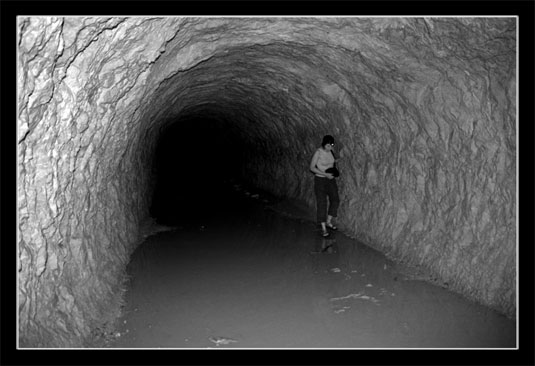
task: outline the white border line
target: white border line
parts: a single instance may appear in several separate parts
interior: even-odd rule
[[[385,18],[389,19],[398,18],[467,18],[517,18],[518,21],[518,15],[493,15],[465,16],[443,15],[432,15],[410,16],[366,16],[342,15],[338,16],[334,15],[325,16],[295,15],[297,16],[277,15],[262,16],[254,15],[242,15],[238,16],[234,15],[221,15],[217,16],[197,15],[176,15],[172,16],[166,15],[152,15],[148,16],[130,15],[63,15],[59,16],[51,15],[34,15],[29,14],[25,15],[18,15],[17,18],[24,18],[28,17],[37,18],[265,18],[310,18],[314,19],[321,18]]]
[[[20,41],[19,36],[19,19],[28,17],[37,18],[50,18],[54,17],[63,18],[84,18],[99,17],[122,18],[310,18],[314,19],[321,18],[438,18],[516,18],[516,114],[515,118],[516,134],[516,200],[515,204],[516,210],[516,307],[516,348],[511,348],[216,348],[219,350],[340,350],[489,350],[517,350],[519,346],[519,316],[520,312],[519,295],[519,234],[518,230],[519,224],[519,147],[519,70],[519,19],[518,15],[459,16],[451,15],[385,16],[330,15],[326,16],[294,15],[296,16],[280,15],[261,16],[257,15],[234,16],[230,15],[221,16],[199,15],[176,16],[162,15],[134,15],[63,15],[59,16],[49,15],[39,15],[21,14],[16,17],[16,40],[18,45]],[[17,77],[16,94],[16,150],[17,196],[16,235],[17,246],[16,259],[17,266],[16,285],[16,350],[130,350],[210,350],[215,348],[89,348],[20,348],[19,339],[19,262],[19,205],[18,194],[19,162],[19,107],[19,86]],[[16,59],[17,71],[19,70],[19,48],[17,45]]]
[[[19,342],[20,338],[19,331],[20,326],[19,317],[20,310],[19,297],[19,284],[20,286],[19,277],[20,249],[19,245],[20,241],[19,234],[19,216],[20,212],[19,207],[19,179],[20,175],[19,162],[19,118],[19,82],[17,76],[15,88],[16,102],[15,108],[16,112],[16,126],[15,130],[16,152],[16,208],[17,211],[16,216],[16,260],[16,284],[15,288],[16,296],[15,295],[16,303],[16,350],[21,350]],[[19,33],[20,25],[19,27],[20,17],[17,17],[16,22],[16,31],[15,29],[17,47],[16,48],[15,57],[16,73],[20,71],[19,64],[19,46],[20,42]]]
[[[515,127],[516,129],[516,154],[515,158],[516,162],[516,193],[515,197],[516,201],[515,203],[516,209],[516,231],[515,235],[516,239],[516,318],[516,349],[519,349],[519,320],[520,314],[519,291],[519,283],[520,279],[519,272],[520,263],[519,258],[519,177],[519,146],[520,142],[519,137],[519,105],[520,101],[519,92],[519,40],[520,36],[519,31],[519,17],[516,15],[516,66],[515,70],[516,74],[515,88],[516,96],[515,95],[516,103]]]

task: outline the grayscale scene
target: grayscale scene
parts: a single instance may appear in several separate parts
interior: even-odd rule
[[[18,347],[23,348],[175,348],[212,349],[517,348],[517,35],[516,17],[25,17],[17,18],[18,48],[18,195]]]

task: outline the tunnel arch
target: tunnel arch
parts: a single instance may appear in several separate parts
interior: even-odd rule
[[[341,188],[340,227],[350,235],[396,258],[424,266],[451,284],[452,289],[514,318],[516,311],[516,149],[516,23],[514,18],[297,18],[212,18],[26,17],[19,20],[19,145],[18,226],[20,339],[23,346],[78,346],[105,320],[121,286],[121,274],[140,238],[142,224],[150,212],[154,180],[153,161],[160,137],[172,127],[204,121],[213,128],[231,128],[236,140],[243,144],[242,176],[259,188],[313,207],[312,182],[307,163],[324,134],[331,133],[340,142]]]

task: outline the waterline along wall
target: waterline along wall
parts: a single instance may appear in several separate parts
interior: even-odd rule
[[[347,233],[393,257],[424,266],[448,283],[451,289],[514,318],[516,303],[516,18],[307,18],[21,17],[18,23],[18,181],[19,325],[21,347],[80,347],[105,318],[122,281],[122,273],[140,238],[140,225],[148,216],[154,182],[152,160],[160,134],[170,125],[201,117],[220,122],[245,149],[240,175],[259,188],[315,206],[308,163],[323,134],[332,134],[337,141],[342,173],[339,182],[341,201],[339,225]]]

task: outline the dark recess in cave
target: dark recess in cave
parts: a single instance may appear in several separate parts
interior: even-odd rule
[[[240,180],[241,165],[244,157],[244,145],[242,141],[220,122],[209,117],[193,117],[180,118],[168,126],[162,128],[158,141],[153,165],[154,183],[150,213],[158,224],[167,225],[186,225],[205,217],[209,214],[221,214],[233,208],[222,202],[221,197],[227,194],[228,182]]]

